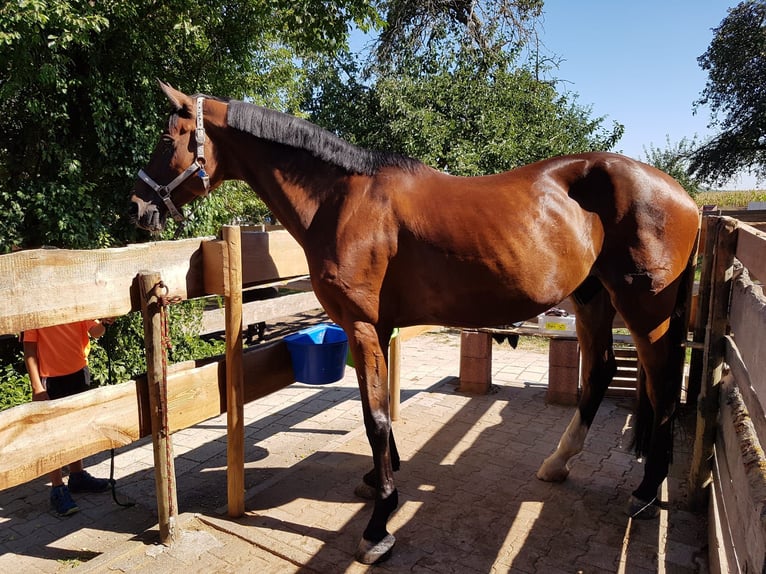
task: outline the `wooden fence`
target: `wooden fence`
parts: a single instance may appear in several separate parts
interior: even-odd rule
[[[697,488],[698,498],[708,503],[710,523],[709,557],[711,572],[763,572],[766,565],[766,459],[762,446],[766,440],[766,303],[761,284],[766,278],[766,233],[758,230],[766,219],[763,213],[759,215],[747,215],[752,225],[729,217],[712,216],[703,218],[704,255],[695,339],[705,344],[692,357],[690,381],[698,378],[702,383],[699,395],[695,447],[690,479]]]
[[[302,248],[284,231],[263,232],[224,228],[225,241],[210,238],[148,243],[121,248],[82,251],[50,249],[23,251],[0,256],[0,334],[14,334],[28,329],[92,318],[118,316],[147,307],[142,295],[141,278],[154,275],[166,285],[170,296],[187,299],[213,295],[225,296],[226,357],[174,365],[168,369],[162,407],[167,410],[167,434],[226,412],[228,424],[228,467],[229,515],[238,516],[244,511],[244,467],[242,405],[295,382],[290,358],[282,339],[241,351],[242,315],[262,321],[320,307],[312,293],[296,293],[274,300],[258,301],[242,305],[242,288],[269,284],[307,276],[308,268]],[[75,397],[25,404],[0,412],[0,490],[24,483],[74,461],[106,450],[128,445],[144,436],[157,436],[155,383],[149,375],[123,384],[95,389]],[[399,342],[424,330],[411,327],[393,341],[391,353],[392,417],[398,410],[398,348]],[[161,539],[173,538],[168,515],[163,525],[163,508],[173,507],[172,501],[159,499],[164,489],[158,489]]]

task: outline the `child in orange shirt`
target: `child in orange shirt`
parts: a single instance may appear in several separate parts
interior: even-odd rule
[[[105,333],[105,324],[110,324],[111,320],[89,320],[25,331],[23,336],[25,363],[31,382],[33,401],[56,399],[76,394],[88,390],[90,383],[90,374],[87,363],[90,346],[90,337],[98,338]],[[62,469],[56,469],[49,474],[52,486],[50,499],[53,507],[60,516],[68,516],[77,512],[79,508],[72,498],[70,492],[105,492],[109,487],[109,480],[92,477],[83,467],[82,460],[68,464],[70,472],[68,486],[64,484]]]

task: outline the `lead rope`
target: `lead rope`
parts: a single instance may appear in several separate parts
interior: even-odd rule
[[[116,480],[114,479],[115,457],[115,448],[112,447],[111,449],[109,482],[111,489],[113,499],[116,504],[122,507],[131,507],[136,504],[133,502],[122,502],[117,498],[116,489]],[[107,377],[108,375],[108,384],[112,385],[113,381],[112,374],[112,362],[113,338],[114,338],[113,331],[107,326],[105,326],[106,331],[106,349],[108,368]]]
[[[654,496],[652,499],[643,506],[634,512],[630,514],[630,518],[634,519],[640,515],[642,513],[648,508],[654,504],[657,499]]]

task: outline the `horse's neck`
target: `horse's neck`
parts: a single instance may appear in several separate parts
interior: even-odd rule
[[[324,190],[335,188],[332,181],[337,175],[337,171],[323,162],[309,159],[305,152],[297,150],[289,150],[293,157],[285,158],[284,147],[248,135],[248,145],[235,145],[236,150],[238,179],[243,179],[259,195],[279,221],[295,238],[299,243],[303,244],[306,232],[322,202]]]

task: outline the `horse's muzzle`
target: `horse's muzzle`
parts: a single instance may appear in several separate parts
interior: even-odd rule
[[[129,218],[132,223],[138,227],[153,233],[160,232],[165,228],[165,219],[158,206],[150,202],[146,202],[134,194],[130,197]]]

